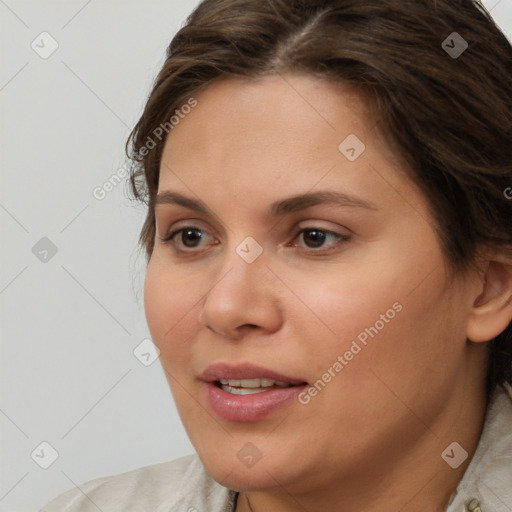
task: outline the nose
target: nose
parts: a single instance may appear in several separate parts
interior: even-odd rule
[[[261,256],[250,264],[245,261],[233,250],[231,255],[224,260],[220,278],[210,288],[204,301],[199,317],[200,323],[204,325],[222,337],[235,340],[241,339],[247,334],[258,329],[265,333],[274,332],[278,330],[282,322],[281,302],[276,291],[276,287],[279,283],[266,265],[265,259]]]

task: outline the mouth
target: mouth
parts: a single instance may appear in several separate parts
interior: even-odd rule
[[[276,389],[281,389],[299,385],[304,385],[308,383],[304,382],[299,384],[292,384],[288,382],[275,380],[264,378],[253,378],[251,379],[242,379],[238,380],[234,379],[222,379],[214,381],[214,385],[219,388],[228,393],[236,395],[247,395],[267,392]]]
[[[227,363],[217,363],[210,366],[199,376],[200,380],[214,384],[225,391],[234,394],[249,394],[265,392],[277,388],[283,388],[300,385],[308,384],[304,379],[283,374],[274,370],[250,363],[240,363],[236,365],[232,365]]]
[[[242,363],[235,366],[227,363],[217,363],[210,366],[199,376],[199,380],[203,382],[203,398],[208,407],[215,413],[225,420],[239,422],[263,421],[266,417],[284,407],[292,407],[298,395],[309,385],[304,379],[283,374],[274,370],[255,365],[251,363]]]

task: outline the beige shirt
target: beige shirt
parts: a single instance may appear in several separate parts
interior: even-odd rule
[[[95,479],[65,493],[44,507],[41,512],[233,512],[237,493],[220,485],[207,473],[196,453],[169,462],[144,467],[118,475]],[[481,438],[471,462],[452,497],[446,512],[464,512],[471,509],[466,506],[473,500],[478,500],[482,512],[512,512],[512,388],[507,386],[505,390],[498,388],[488,408]]]

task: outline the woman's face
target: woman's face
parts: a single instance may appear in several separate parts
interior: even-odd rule
[[[147,319],[184,426],[205,467],[214,478],[233,489],[256,490],[286,487],[290,492],[321,487],[339,478],[359,478],[409,456],[412,468],[420,466],[425,456],[440,459],[442,450],[453,440],[447,425],[454,424],[458,407],[468,386],[466,373],[471,350],[466,342],[466,324],[472,300],[465,280],[450,281],[425,198],[400,169],[397,157],[382,141],[362,99],[347,87],[300,75],[284,75],[251,82],[232,79],[217,80],[195,97],[197,104],[172,130],[165,145],[160,172],[159,203],[156,207],[156,241],[146,276],[145,303]],[[435,443],[436,449],[427,455],[416,448],[423,442]],[[230,382],[222,389],[214,381],[267,378],[263,381]],[[279,379],[295,386],[275,386]],[[172,241],[160,241],[178,230]]]

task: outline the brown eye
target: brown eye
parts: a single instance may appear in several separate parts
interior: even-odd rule
[[[196,243],[202,239],[203,237],[198,229],[192,228],[185,228],[176,233],[177,234],[181,232],[180,241],[187,247],[196,247]],[[188,242],[191,242],[191,245],[188,245]]]
[[[162,243],[171,244],[175,246],[179,244],[189,249],[193,249],[199,247],[201,240],[206,238],[206,232],[199,228],[192,226],[188,226],[174,231],[164,238],[161,238]],[[181,249],[177,248],[175,249],[178,251]]]
[[[310,241],[313,247],[319,247],[323,245],[327,237],[325,232],[315,229],[308,229],[303,231],[303,239],[306,243],[308,246]]]
[[[319,228],[305,228],[298,232],[296,239],[302,235],[305,244],[308,249],[314,249],[323,248],[325,241],[331,237],[338,241],[333,244],[328,244],[336,246],[341,242],[347,241],[349,238],[348,236],[333,232],[328,230],[324,230]],[[334,248],[336,247],[330,247],[329,250]]]

